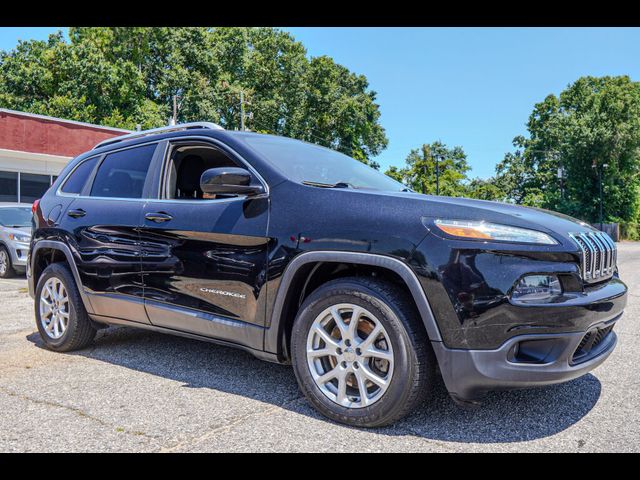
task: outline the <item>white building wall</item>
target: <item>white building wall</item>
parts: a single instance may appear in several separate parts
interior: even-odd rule
[[[24,172],[26,173],[41,174],[57,176],[64,167],[70,161],[72,157],[68,157],[44,154],[28,152],[23,152],[4,149],[0,149],[0,171]]]

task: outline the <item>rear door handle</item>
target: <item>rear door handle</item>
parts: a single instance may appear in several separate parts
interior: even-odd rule
[[[152,221],[158,223],[166,222],[172,220],[172,216],[166,213],[162,212],[156,212],[154,213],[148,213],[144,216],[147,220]]]
[[[74,209],[68,211],[67,215],[71,217],[76,218],[82,217],[86,215],[86,211],[85,211],[82,209]]]

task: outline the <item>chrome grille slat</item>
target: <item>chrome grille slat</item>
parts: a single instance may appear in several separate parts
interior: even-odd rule
[[[597,247],[600,251],[599,257],[599,261],[596,266],[596,270],[598,274],[598,276],[603,277],[605,272],[606,248],[600,239],[599,234],[595,233],[592,238]]]
[[[580,270],[584,281],[590,283],[603,280],[612,276],[615,269],[617,257],[617,249],[615,243],[605,232],[593,232],[571,233],[570,236],[578,246],[582,253],[581,266]]]
[[[582,278],[585,280],[587,279],[587,271],[586,267],[587,261],[587,247],[585,243],[574,234],[569,234],[578,246],[582,252],[581,269]]]
[[[616,253],[616,248],[615,244],[611,238],[608,235],[604,234],[606,235],[602,235],[602,237],[607,243],[610,249],[609,254],[609,269],[608,273],[613,274],[614,267],[616,264],[616,260],[615,256],[617,252]]]
[[[588,270],[590,274],[591,279],[595,280],[596,276],[597,278],[596,265],[597,250],[595,244],[588,234],[581,234],[581,238],[586,242],[589,249],[590,247],[591,259],[591,263]]]
[[[598,236],[599,239],[604,246],[606,250],[605,261],[605,267],[603,270],[603,275],[607,275],[611,272],[612,256],[613,250],[603,234],[599,233]]]

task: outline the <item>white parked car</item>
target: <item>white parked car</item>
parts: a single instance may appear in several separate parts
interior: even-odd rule
[[[27,204],[9,203],[0,203],[0,278],[8,278],[18,273],[24,273],[28,254],[31,237],[32,216],[31,205]]]

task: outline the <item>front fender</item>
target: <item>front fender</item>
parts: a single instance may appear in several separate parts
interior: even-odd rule
[[[441,336],[429,302],[413,270],[404,262],[398,259],[383,255],[355,252],[327,251],[313,251],[299,254],[291,260],[284,271],[276,296],[271,317],[270,327],[265,331],[264,347],[265,351],[282,355],[282,339],[285,333],[285,322],[282,317],[286,296],[297,271],[306,264],[318,262],[341,262],[379,267],[393,271],[402,278],[409,290],[414,300],[431,341],[441,342]]]

